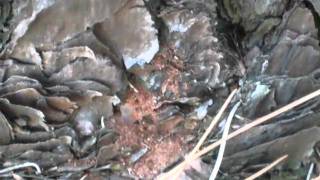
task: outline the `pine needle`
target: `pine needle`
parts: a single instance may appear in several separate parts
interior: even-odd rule
[[[158,178],[160,180],[172,179],[176,179],[177,177],[180,173],[185,167],[188,163],[186,162],[190,162],[189,159],[193,159],[192,158],[197,151],[198,153],[198,151],[205,140],[208,136],[219,120],[230,103],[237,90],[236,88],[235,90],[233,90],[226,100],[217,114],[212,121],[207,129],[191,152],[186,156],[184,161],[178,166],[167,173],[165,174],[160,175]]]
[[[216,177],[219,171],[222,161],[226,145],[226,138],[228,135],[231,124],[232,121],[235,114],[237,110],[240,105],[240,102],[238,102],[231,110],[227,119],[226,124],[224,128],[222,137],[221,139],[225,141],[220,145],[220,146],[217,158],[215,164],[215,165],[211,174],[209,180],[214,180]]]
[[[320,95],[320,89],[318,90],[313,92],[294,101],[279,109],[268,114],[257,119],[252,122],[233,132],[228,135],[227,139],[228,140],[237,136],[249,130],[254,127],[259,125],[277,116],[294,108],[316,97]],[[195,159],[205,154],[214,149],[222,143],[222,140],[220,140],[213,143],[205,148],[203,148],[200,152],[196,153],[194,157]]]
[[[257,172],[249,177],[244,180],[253,180],[259,177],[271,169],[275,166],[277,165],[288,157],[288,155],[285,155],[281,157],[276,160],[269,165],[262,169]]]
[[[37,163],[30,162],[26,162],[26,163],[21,164],[10,167],[3,169],[0,170],[0,174],[6,173],[16,170],[28,167],[34,167],[36,170],[36,174],[41,174],[41,170],[39,166],[40,165],[35,164]]]
[[[320,95],[320,89],[319,89],[290,103],[283,107],[266,115],[259,118],[250,123],[235,131],[229,134],[226,140],[228,140],[241,134],[249,130],[254,127],[259,125],[275,117],[296,107]],[[186,159],[186,160],[177,165],[177,166],[170,171],[165,174],[160,176],[159,179],[165,180],[168,179],[176,179],[173,177],[176,177],[184,168],[187,164],[193,160],[194,160],[209,152],[219,146],[219,145],[224,141],[220,139],[220,140],[204,148],[198,152],[197,152],[191,156],[189,155]],[[320,178],[316,180],[320,180]]]

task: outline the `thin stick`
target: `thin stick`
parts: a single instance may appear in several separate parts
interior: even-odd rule
[[[276,160],[269,165],[262,169],[257,172],[249,177],[244,180],[253,180],[259,177],[271,169],[275,166],[277,165],[288,157],[288,155],[285,155],[281,157]]]
[[[139,93],[138,89],[130,82],[128,84],[130,88],[132,88],[135,93]]]
[[[219,171],[222,161],[226,145],[226,138],[228,135],[232,120],[239,106],[240,106],[240,102],[238,102],[232,109],[227,119],[225,127],[223,133],[222,138],[223,142],[220,146],[217,158],[215,164],[215,165],[211,174],[209,180],[214,180],[216,177]]]
[[[101,116],[100,122],[101,124],[101,129],[104,129],[105,128],[104,117],[105,116]]]
[[[88,174],[83,175],[80,179],[81,180],[85,180],[87,178]]]
[[[310,163],[312,164],[310,165],[306,179],[306,180],[310,180],[311,178],[314,167],[314,163]]]
[[[206,130],[205,132],[200,139],[192,151],[191,150],[190,156],[191,156],[197,152],[200,148],[202,144],[203,144],[205,140],[208,136],[221,117],[223,113],[227,107],[230,103],[237,90],[236,88],[235,90],[233,90],[224,103],[219,111],[210,124],[210,125]]]
[[[236,88],[235,90],[233,90],[226,100],[217,114],[212,121],[207,129],[191,152],[185,157],[185,161],[182,162],[189,162],[188,158],[189,159],[193,157],[196,152],[198,152],[198,151],[203,143],[219,120],[223,114],[225,110],[230,103],[237,90]],[[165,174],[162,174],[164,175],[158,177],[159,180],[165,180],[170,178],[171,179],[175,179],[177,175],[179,175],[180,174],[175,172],[181,172],[181,171],[185,166],[186,163],[183,163],[181,167],[172,169],[172,170]]]
[[[28,167],[34,167],[36,170],[36,174],[41,174],[41,172],[40,167],[36,164],[31,162],[28,162],[18,165],[10,167],[0,170],[0,174],[8,173],[9,172],[14,170],[23,168]]]
[[[227,138],[227,140],[228,140],[242,133],[247,131],[252,128],[273,118],[283,113],[312,99],[320,95],[320,89],[302,97],[279,109],[273,112],[261,117],[239,129],[230,134]],[[169,174],[167,175],[178,174],[183,169],[188,162],[192,161],[214,149],[222,143],[222,140],[218,140],[218,141],[204,148],[199,152],[195,154],[186,161],[186,160],[182,162],[166,174]],[[171,177],[169,176],[162,176],[165,177]],[[161,176],[160,179],[164,179]],[[320,180],[320,176],[319,179],[317,180]]]
[[[277,116],[294,108],[295,107],[300,105],[320,95],[320,89],[318,90],[313,92],[296,100],[281,108],[268,114],[257,119],[252,122],[233,132],[228,135],[227,139],[228,140],[242,133],[247,131],[252,128],[261,124]],[[196,154],[195,155],[195,159],[207,153],[215,148],[221,144],[222,142],[223,141],[219,140],[204,148],[199,152]]]

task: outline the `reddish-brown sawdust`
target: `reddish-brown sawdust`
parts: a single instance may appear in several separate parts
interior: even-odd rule
[[[174,117],[171,119],[170,123],[166,124],[160,123],[157,114],[159,110],[159,102],[156,101],[158,95],[163,96],[163,94],[169,91],[174,94],[175,97],[180,97],[181,87],[186,88],[186,85],[181,86],[181,73],[183,66],[180,59],[173,55],[169,48],[167,51],[163,51],[158,53],[151,64],[152,68],[147,68],[146,71],[160,71],[168,77],[162,82],[161,88],[161,92],[150,92],[140,84],[133,84],[136,90],[132,89],[128,90],[125,100],[123,102],[123,106],[130,112],[129,117],[124,118],[119,112],[114,118],[110,125],[119,135],[119,137],[116,143],[122,149],[130,148],[137,151],[143,148],[147,148],[148,149],[147,153],[134,163],[129,163],[129,157],[121,157],[123,161],[134,175],[141,178],[153,178],[169,165],[175,162],[178,158],[182,157],[187,150],[184,140],[185,133],[172,133],[172,129],[180,123],[184,121],[184,118],[180,116]],[[139,73],[143,74],[144,72],[140,71]]]

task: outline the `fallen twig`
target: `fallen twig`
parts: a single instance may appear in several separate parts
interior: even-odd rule
[[[227,119],[223,133],[222,138],[221,138],[223,141],[221,145],[220,146],[218,155],[216,160],[215,165],[211,174],[209,180],[214,180],[216,177],[220,168],[220,164],[221,165],[224,153],[226,144],[226,139],[228,135],[232,120],[237,110],[240,105],[240,102],[238,102],[232,109]]]
[[[320,89],[318,90],[313,92],[296,100],[281,108],[268,114],[257,119],[252,122],[233,132],[228,135],[227,140],[228,140],[242,133],[247,131],[252,128],[261,124],[277,116],[294,108],[295,107],[300,105],[320,95]],[[199,152],[195,154],[195,159],[207,153],[212,150],[218,146],[222,143],[222,140],[218,140],[218,141],[204,148]]]
[[[314,163],[310,163],[312,164],[310,165],[306,179],[306,180],[310,180],[311,178],[314,167]]]
[[[135,93],[139,93],[138,89],[130,82],[128,84],[130,88],[132,88]]]
[[[265,122],[277,116],[294,108],[295,107],[300,105],[320,95],[320,89],[298,99],[279,109],[259,118],[254,121],[235,131],[230,134],[226,139],[227,140],[228,140],[242,133],[247,131],[252,128]],[[204,148],[203,149],[179,164],[174,168],[170,171],[165,174],[160,176],[159,179],[168,179],[168,177],[171,177],[180,173],[189,162],[198,158],[219,146],[219,145],[224,141],[220,140]],[[320,176],[319,179],[317,180],[320,180]]]
[[[163,174],[158,177],[159,180],[165,180],[170,178],[171,179],[176,179],[180,172],[185,168],[186,162],[191,162],[188,160],[192,159],[192,158],[196,152],[198,152],[201,146],[209,135],[212,130],[219,120],[226,109],[230,103],[233,97],[237,91],[237,89],[236,89],[234,90],[233,90],[221,107],[217,114],[211,122],[209,126],[201,137],[197,144],[196,145],[190,153],[185,157],[185,161],[184,161],[179,165],[177,166],[167,173]]]
[[[226,100],[217,114],[212,121],[207,129],[191,152],[185,157],[185,161],[183,161],[180,167],[178,166],[167,173],[162,175],[158,177],[158,179],[163,180],[169,179],[175,179],[184,168],[187,163],[185,162],[190,162],[189,160],[193,157],[195,153],[197,153],[203,143],[219,120],[230,103],[237,90],[236,88],[235,90],[233,90]]]
[[[205,132],[200,139],[197,144],[194,148],[189,155],[192,155],[198,151],[203,143],[210,133],[221,117],[227,107],[231,101],[237,90],[236,89],[232,91],[232,92],[224,103],[219,111],[215,117],[212,121],[210,125],[206,130]]]
[[[23,168],[28,167],[34,167],[36,170],[36,174],[41,174],[41,170],[39,166],[35,163],[29,162],[24,163],[19,165],[17,165],[10,167],[0,170],[0,174],[2,174],[10,172],[14,170]]]
[[[249,177],[244,180],[253,180],[259,177],[271,169],[278,164],[284,160],[289,156],[287,155],[285,155],[281,157],[276,160],[269,165],[255,173]]]
[[[81,180],[85,180],[87,178],[88,174],[83,175],[80,179]]]

